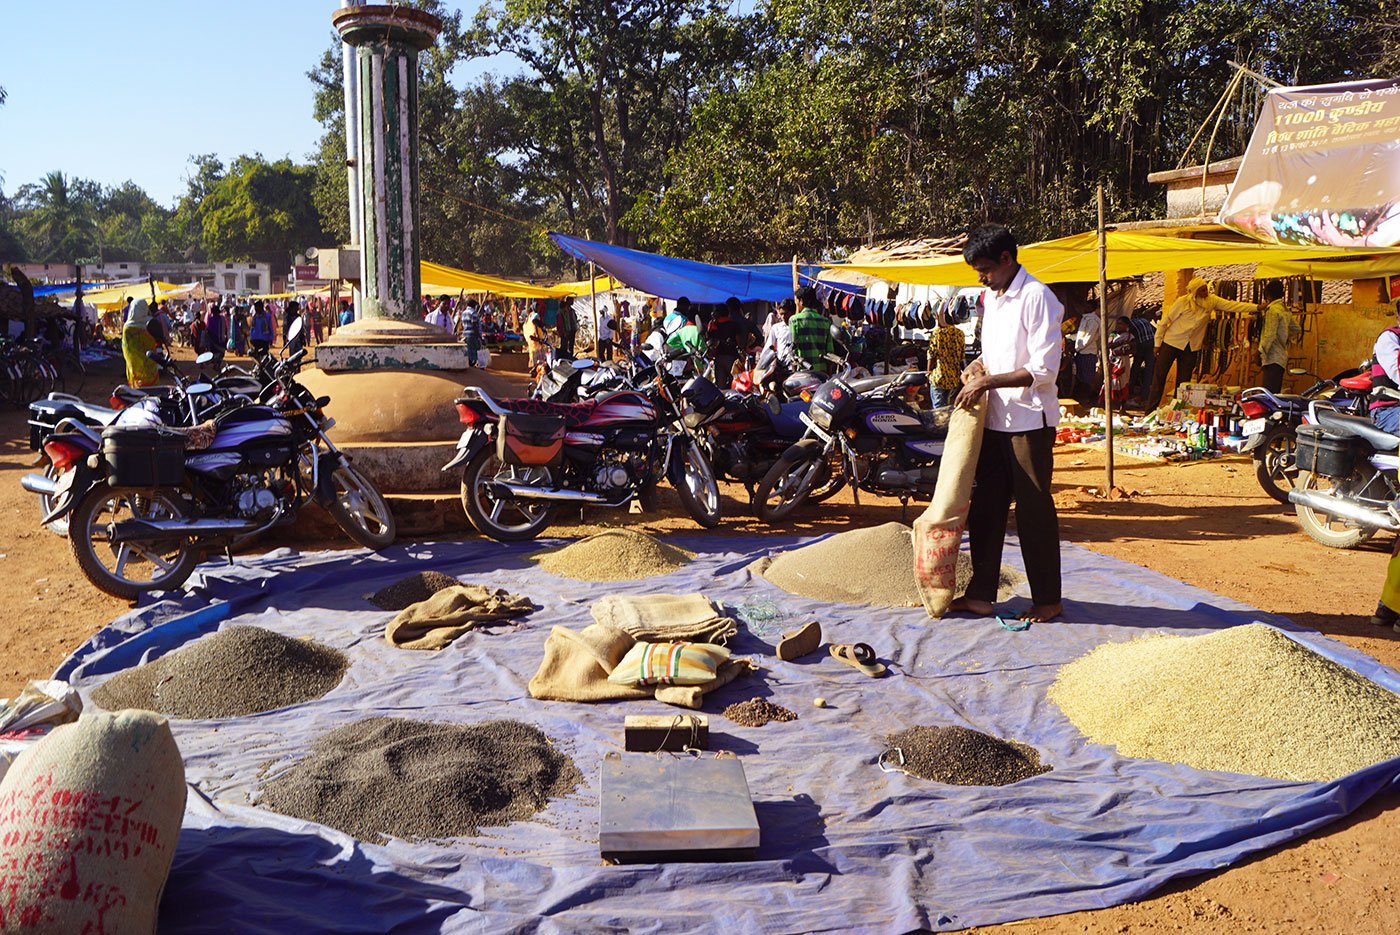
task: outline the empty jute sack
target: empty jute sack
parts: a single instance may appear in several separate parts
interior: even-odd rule
[[[951,418],[933,497],[929,505],[913,524],[913,538],[916,581],[924,607],[930,617],[941,618],[953,600],[956,586],[957,559],[969,509],[974,479],[984,431],[986,400],[985,395],[972,410],[956,408]]]
[[[723,645],[738,632],[738,627],[733,619],[721,616],[713,603],[700,593],[682,595],[661,594],[645,595],[609,595],[591,604],[591,614],[596,622],[623,630],[638,640],[656,642],[697,642]]]
[[[460,585],[445,588],[399,612],[386,627],[385,640],[397,648],[430,650],[442,649],[472,628],[491,622],[521,616],[535,609],[529,598],[478,585]]]
[[[0,783],[0,931],[7,933],[153,933],[160,900],[175,854],[186,797],[184,764],[166,719],[148,711],[128,710],[115,713],[84,714],[76,723],[59,726],[19,757]]]
[[[658,701],[692,709],[699,708],[706,693],[727,684],[752,667],[748,659],[731,659],[718,665],[713,681],[700,685],[631,686],[612,683],[608,679],[638,640],[624,631],[606,624],[592,624],[579,631],[554,626],[546,640],[542,663],[528,685],[530,696],[542,700],[588,702],[631,700],[653,697]]]

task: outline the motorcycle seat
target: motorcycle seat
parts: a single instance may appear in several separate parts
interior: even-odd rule
[[[500,407],[511,412],[532,415],[549,415],[563,418],[566,427],[573,428],[586,422],[597,406],[597,399],[574,403],[557,403],[525,398],[498,401]]]
[[[1339,385],[1344,388],[1352,390],[1364,391],[1372,389],[1372,377],[1369,374],[1343,378],[1339,381]]]
[[[1284,394],[1280,393],[1275,395],[1280,402],[1293,406],[1300,407],[1306,407],[1309,399],[1299,394]]]
[[[898,374],[887,374],[885,375],[876,375],[847,381],[852,388],[859,394],[864,394],[887,385],[896,378]]]
[[[1325,429],[1362,438],[1378,451],[1394,451],[1400,448],[1400,436],[1394,435],[1383,430],[1367,417],[1336,412],[1320,411],[1318,415],[1319,422]]]

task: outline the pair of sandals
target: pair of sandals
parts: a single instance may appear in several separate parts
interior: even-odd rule
[[[797,629],[784,633],[777,646],[777,657],[785,661],[791,661],[816,651],[821,646],[822,634],[820,623],[812,621]],[[864,643],[848,644],[829,644],[829,653],[831,657],[854,668],[872,678],[882,677],[887,671],[886,666],[880,663],[872,647]]]

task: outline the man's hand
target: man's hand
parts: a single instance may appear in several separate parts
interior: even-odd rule
[[[962,371],[960,378],[962,383],[967,384],[971,382],[978,377],[986,374],[985,367],[981,359],[977,358]]]
[[[953,403],[955,407],[972,410],[993,385],[991,379],[980,369],[980,365],[974,364],[979,367],[979,372],[970,379],[966,379],[966,371],[964,377],[964,385]],[[969,371],[973,368],[969,367]]]

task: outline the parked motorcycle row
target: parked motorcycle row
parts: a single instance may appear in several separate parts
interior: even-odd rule
[[[39,497],[44,525],[69,539],[76,563],[90,582],[102,591],[127,600],[182,586],[204,555],[231,550],[276,526],[292,523],[301,508],[313,500],[322,505],[358,544],[377,550],[394,541],[395,521],[382,495],[326,437],[334,422],[325,412],[329,397],[316,398],[295,379],[305,350],[280,359],[266,353],[255,357],[251,371],[228,367],[212,377],[188,381],[173,361],[154,350],[151,356],[175,385],[139,390],[119,386],[106,408],[56,393],[30,406],[31,446],[41,454],[45,472],[26,475],[21,484]],[[197,366],[209,365],[212,354],[196,359]]]

